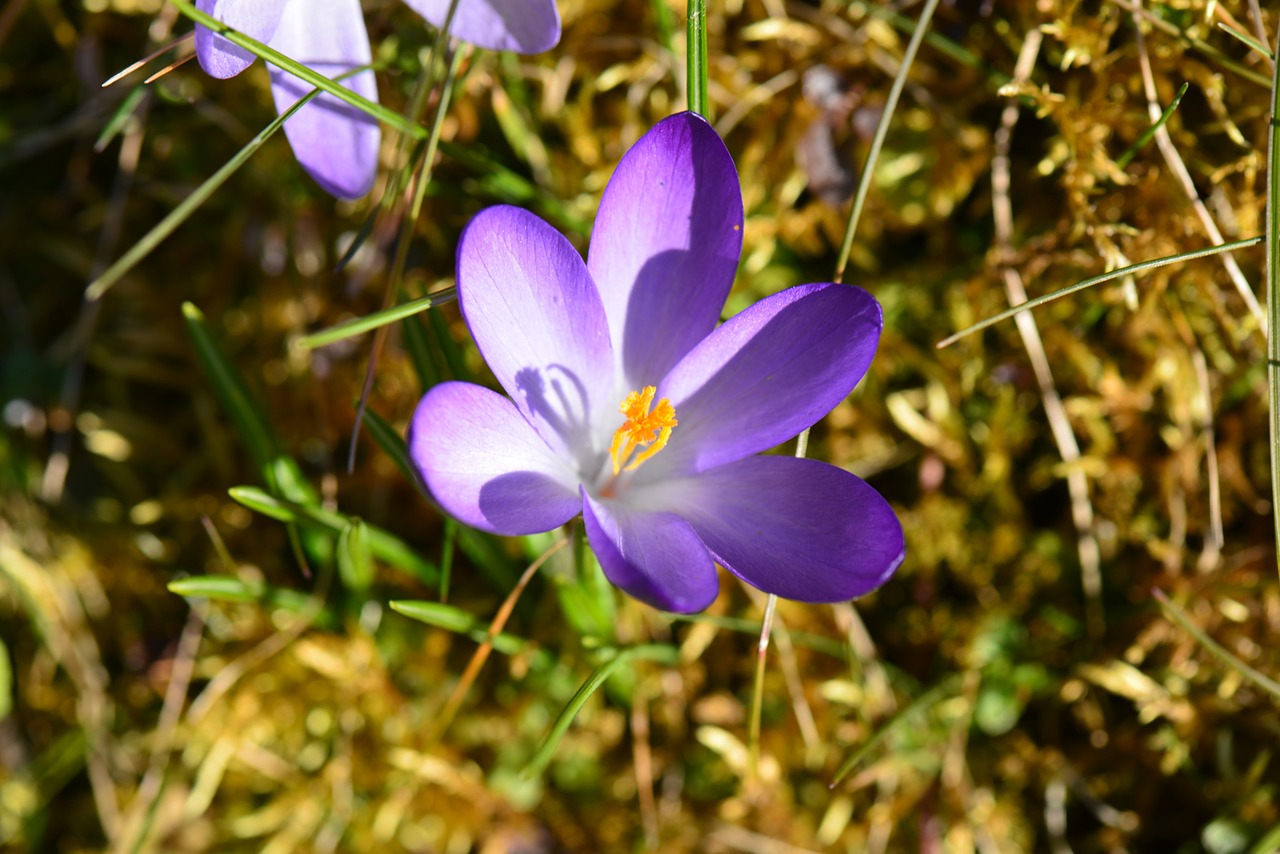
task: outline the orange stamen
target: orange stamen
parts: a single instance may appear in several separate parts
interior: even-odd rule
[[[631,391],[621,404],[620,411],[627,419],[615,433],[610,446],[614,476],[623,471],[632,471],[665,447],[677,422],[674,408],[667,398],[659,399],[655,406],[653,402],[657,387],[646,386],[639,392]],[[632,454],[643,445],[643,450],[631,460]]]

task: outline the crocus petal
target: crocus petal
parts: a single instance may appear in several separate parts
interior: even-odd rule
[[[554,0],[459,0],[450,31],[453,36],[486,49],[531,54],[547,51],[559,42],[561,31],[560,18]],[[405,0],[408,5],[435,27],[443,27],[452,0]]]
[[[589,542],[609,581],[633,597],[662,610],[679,613],[690,613],[703,610],[713,602],[718,592],[717,573],[710,554],[689,523],[672,513],[637,511],[615,501],[597,501],[583,491],[584,521]]]
[[[378,124],[365,113],[326,93],[302,108],[283,125],[297,159],[324,190],[339,198],[354,199],[365,195],[372,186],[376,174],[381,136]],[[270,42],[272,48],[330,78],[371,63],[371,49],[358,0],[290,0]],[[277,68],[271,67],[272,92],[278,112],[282,113],[314,87]],[[372,101],[377,101],[376,79],[370,70],[342,80],[343,85]]]
[[[883,322],[879,303],[862,289],[850,285],[814,284],[794,287],[764,299],[727,321],[690,352],[659,385],[658,394],[671,399],[678,421],[668,446],[636,474],[656,474],[689,469],[701,471],[772,448],[815,423],[850,393],[863,376],[875,352]]]
[[[604,193],[590,243],[588,267],[601,292],[617,357],[631,389],[656,384],[677,362],[715,327],[734,278],[742,246],[743,205],[736,170],[723,141],[703,118],[687,112],[664,119],[642,137],[623,157]]]
[[[595,446],[601,432],[591,427],[612,410],[617,421],[612,355],[603,308],[581,256],[561,234],[536,216],[516,207],[498,206],[481,211],[464,230],[458,247],[457,282],[460,307],[477,345],[494,374],[528,420],[552,447],[576,462],[582,472],[598,468],[606,448]]]
[[[904,559],[903,531],[893,509],[872,487],[850,473],[824,462],[783,456],[753,456],[664,486],[664,491],[675,497],[675,504],[719,562],[752,586],[787,599],[810,602],[839,602],[861,596],[884,583]]]
[[[551,530],[577,515],[582,508],[576,481],[565,463],[551,452],[508,398],[470,383],[450,382],[433,387],[420,402],[409,428],[408,443],[410,455],[431,494],[452,516],[475,528],[506,535],[523,535]]]
[[[197,0],[196,6],[201,11],[249,37],[264,43],[270,40],[277,28],[287,0]],[[244,49],[217,35],[204,26],[197,26],[195,32],[195,49],[197,58],[203,70],[212,77],[223,79],[233,77],[253,63],[256,57]]]

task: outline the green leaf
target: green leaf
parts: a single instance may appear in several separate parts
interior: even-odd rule
[[[442,603],[422,600],[392,600],[389,604],[391,609],[411,619],[451,632],[465,635],[477,643],[482,643],[488,635],[487,625],[463,609]],[[492,638],[493,649],[506,655],[514,655],[528,650],[534,646],[530,641],[502,631]],[[548,662],[551,656],[544,653]]]
[[[522,773],[527,777],[541,773],[549,763],[564,735],[578,713],[588,700],[605,682],[613,672],[625,664],[639,660],[647,660],[669,665],[677,664],[679,657],[677,648],[667,645],[645,645],[620,651],[598,668],[581,686],[553,723],[545,738]]]
[[[295,590],[270,586],[232,576],[218,575],[188,577],[171,581],[167,586],[170,591],[185,598],[197,598],[240,603],[260,603],[268,607],[281,609],[294,613],[303,613],[315,607],[316,603],[312,596]],[[337,624],[332,613],[328,608],[320,608],[313,622],[320,627],[331,628]]]
[[[319,528],[338,534],[351,523],[352,517],[318,507],[305,506],[275,497],[256,487],[238,486],[230,489],[229,494],[234,500],[250,509],[281,522],[298,524],[308,527]],[[405,571],[425,583],[433,585],[438,582],[439,574],[436,566],[421,556],[405,542],[389,532],[367,524],[369,552],[378,559]]]
[[[456,288],[451,287],[436,293],[352,320],[302,338],[299,343],[305,348],[312,349],[322,347],[359,335],[412,316],[428,309],[449,303],[456,299]]]
[[[344,585],[350,590],[358,592],[366,591],[373,584],[375,569],[369,543],[369,534],[368,527],[361,519],[355,518],[343,527],[338,537],[337,552],[337,566],[339,575]]]

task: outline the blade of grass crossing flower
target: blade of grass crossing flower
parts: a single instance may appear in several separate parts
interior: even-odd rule
[[[1274,700],[1280,701],[1280,684],[1243,662],[1211,638],[1190,620],[1184,611],[1171,601],[1163,591],[1156,589],[1152,593],[1168,617],[1190,634],[1195,640],[1232,670],[1257,687],[1271,695]]]
[[[1272,507],[1276,543],[1280,548],[1280,222],[1275,206],[1280,203],[1280,62],[1276,62],[1272,83],[1272,100],[1268,136],[1267,191],[1265,220],[1268,333],[1267,349],[1268,355],[1269,417],[1271,454]],[[1280,41],[1277,41],[1277,56],[1280,56]]]
[[[966,337],[1024,312],[1098,284],[1182,261],[1186,261],[1251,247],[1263,243],[1266,237],[1256,236],[1241,240],[1142,262],[1108,272],[1026,301],[963,329],[940,341],[935,345],[936,349],[943,349]]]
[[[335,534],[340,533],[351,521],[351,517],[318,507],[306,506],[275,497],[260,489],[249,486],[237,486],[228,491],[231,498],[249,509],[281,522],[320,529]],[[385,530],[366,523],[368,532],[368,547],[374,557],[408,573],[426,584],[433,585],[437,583],[439,575],[437,567],[421,556],[402,540]]]
[[[841,282],[850,256],[854,237],[864,203],[870,189],[878,158],[886,138],[889,125],[906,82],[910,68],[926,33],[939,0],[928,0],[923,10],[903,56],[898,73],[893,82],[867,156],[847,224],[837,263],[834,281]]]
[[[440,292],[354,319],[299,339],[299,344],[306,349],[314,349],[330,345],[401,320],[428,309],[452,302],[456,299],[456,288],[450,287]]]
[[[334,96],[389,126],[412,137],[425,139],[428,134],[427,129],[411,121],[397,112],[368,100],[337,82],[226,25],[220,21],[200,11],[187,0],[169,0],[182,14],[194,22],[202,25],[256,56],[295,76],[318,89]],[[364,69],[356,69],[354,73]]]
[[[542,772],[550,762],[560,742],[581,709],[595,692],[606,682],[613,673],[625,665],[638,661],[651,661],[669,666],[677,664],[679,660],[678,648],[669,645],[655,644],[629,648],[618,652],[591,674],[574,695],[551,726],[546,736],[521,774],[526,777],[534,776]]]
[[[688,107],[691,111],[711,120],[708,92],[708,46],[706,28],[706,0],[689,0],[688,6],[686,51],[687,55],[687,78],[686,82]]]
[[[317,90],[306,95],[288,110],[266,126],[248,144],[198,187],[115,262],[87,286],[85,294],[87,300],[98,300],[129,271],[148,255],[221,187],[295,112],[321,93]]]
[[[1168,106],[1157,121],[1140,136],[1138,140],[1115,161],[1118,168],[1123,169],[1144,146],[1150,142],[1157,132],[1169,119],[1177,108],[1189,87],[1189,83],[1184,82]]]

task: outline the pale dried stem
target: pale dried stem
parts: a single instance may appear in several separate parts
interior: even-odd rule
[[[631,721],[633,758],[639,806],[647,847],[651,850],[657,850],[660,842],[658,816],[654,794],[654,784],[652,754],[650,742],[649,694],[642,686],[637,685],[632,698]]]
[[[1094,514],[1086,475],[1080,463],[1081,451],[1055,383],[1040,333],[1032,311],[1016,315],[1015,321],[1039,387],[1047,419],[1056,445],[1065,465],[1073,523],[1077,532],[1077,550],[1081,568],[1082,585],[1087,601],[1087,619],[1091,635],[1099,636],[1103,628],[1101,593],[1100,549],[1094,532]],[[1013,131],[1019,116],[1019,106],[1012,99],[1004,109],[1000,126],[995,134],[992,167],[993,212],[997,248],[1001,257],[1002,273],[1007,297],[1011,308],[1027,301],[1027,294],[1021,277],[1007,262],[1012,253],[1013,219],[1010,192],[1011,183],[1009,154]],[[1015,67],[1014,80],[1020,82],[1028,79],[1039,52],[1043,37],[1039,30],[1032,30],[1026,37]]]
[[[181,715],[194,669],[196,657],[203,634],[204,621],[198,608],[192,607],[172,661],[168,683],[147,769],[121,824],[122,831],[120,851],[140,851],[146,841],[149,825],[145,818],[155,810],[155,802],[160,793]]]
[[[1190,201],[1205,231],[1214,245],[1222,245],[1225,241],[1214,219],[1199,196],[1190,173],[1172,141],[1166,125],[1162,125],[1156,130],[1155,139],[1166,164]],[[1141,73],[1150,119],[1154,125],[1163,113],[1148,52],[1142,30],[1141,16],[1136,8],[1132,12]],[[1225,251],[1219,256],[1233,283],[1264,336],[1266,332],[1266,320],[1262,307],[1234,257]]]
[[[1225,540],[1222,513],[1221,489],[1214,427],[1211,388],[1206,359],[1202,351],[1196,348],[1192,354],[1201,400],[1202,419],[1200,425],[1205,444],[1206,471],[1209,493],[1210,529],[1199,563],[1199,569],[1204,572],[1218,565]]]
[[[430,743],[435,744],[446,731],[491,652],[494,638],[502,632],[521,594],[538,569],[556,553],[571,541],[568,537],[562,536],[529,565],[500,607],[491,623],[484,639],[473,655],[449,698],[429,739]]]

